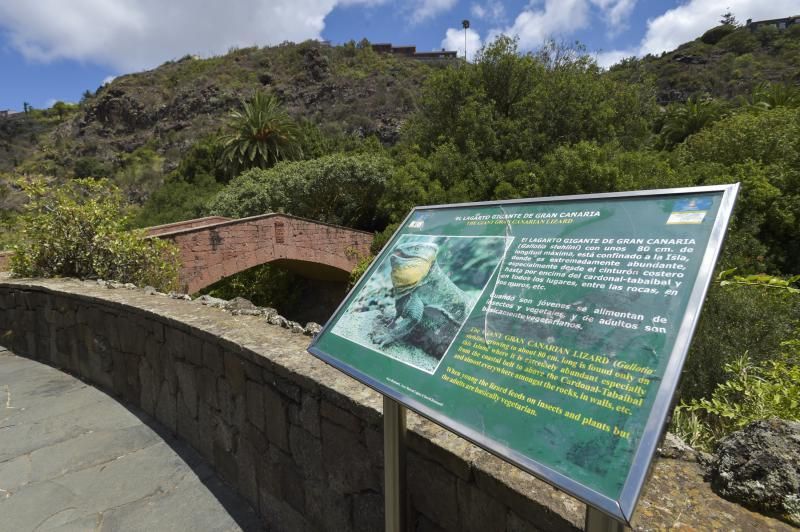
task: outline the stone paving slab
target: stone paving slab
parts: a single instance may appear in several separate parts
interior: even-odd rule
[[[48,366],[15,355],[0,346],[0,532],[49,531],[247,531],[262,530],[259,519],[250,507],[223,484],[186,444],[167,435],[140,412],[132,412],[105,394],[73,377]]]

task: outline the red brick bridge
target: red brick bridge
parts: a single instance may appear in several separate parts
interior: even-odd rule
[[[274,263],[309,278],[328,281],[346,281],[361,256],[367,256],[374,234],[284,214],[271,213],[247,218],[235,219],[213,216],[151,227],[146,230],[149,236],[171,241],[179,247],[182,266],[180,273],[181,286],[189,293],[194,293],[224,278],[261,264]],[[7,270],[11,253],[0,252],[0,271]]]
[[[274,263],[310,278],[331,281],[346,281],[361,256],[368,255],[374,234],[279,213],[272,213],[241,219],[231,219],[220,217],[209,217],[148,228],[149,236],[171,241],[179,247],[181,263],[180,281],[187,293],[194,293],[226,277],[265,263]]]

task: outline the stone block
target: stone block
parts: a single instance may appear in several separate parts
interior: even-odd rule
[[[234,486],[238,484],[238,467],[234,453],[230,450],[226,449],[224,445],[215,439],[213,446],[213,462],[216,470],[222,479]]]
[[[414,510],[422,514],[438,526],[447,530],[457,530],[459,526],[458,517],[458,500],[455,476],[435,463],[421,458],[414,453],[409,453],[407,457],[407,487],[411,505]]]
[[[477,489],[474,484],[457,479],[458,513],[461,519],[461,530],[479,532],[492,529],[506,530],[506,508],[496,500]]]
[[[188,410],[185,399],[183,400],[181,391],[178,395],[176,419],[177,429],[177,434],[190,445],[199,452],[202,445],[200,441],[200,426],[198,421]]]
[[[264,492],[275,498],[283,499],[283,494],[281,485],[280,466],[282,462],[291,460],[291,457],[274,446],[269,446],[267,452],[259,458],[257,471],[258,479],[259,493]]]
[[[175,364],[177,360],[164,352],[161,357],[160,364],[163,372],[162,377],[163,381],[167,386],[172,395],[177,395],[177,374]]]
[[[220,415],[225,422],[233,426],[242,426],[246,419],[246,396],[242,393],[234,393],[226,379],[218,379],[217,383],[218,397],[220,404]]]
[[[214,414],[211,410],[205,403],[201,402],[198,408],[198,444],[195,448],[208,463],[214,464],[213,443],[217,420]]]
[[[192,335],[186,335],[183,350],[183,356],[186,361],[197,367],[203,366],[202,347],[203,343],[200,339]]]
[[[299,425],[313,435],[318,437],[321,436],[320,421],[320,402],[318,398],[309,393],[303,393],[301,397],[301,403],[298,417]]]
[[[204,367],[197,370],[198,384],[198,398],[199,402],[204,403],[215,409],[219,409],[218,393],[216,381],[218,379],[210,369]]]
[[[186,340],[188,336],[184,331],[169,326],[165,331],[164,352],[169,356],[177,360],[183,360],[186,349]]]
[[[243,360],[243,365],[245,373],[246,378],[249,380],[260,384],[263,383],[262,372],[262,368],[258,365],[254,363],[247,360]]]
[[[268,452],[268,445],[265,434],[251,423],[246,422],[240,431],[240,441],[247,441],[251,446],[256,457],[260,457],[259,460],[266,456]]]
[[[370,489],[376,492],[380,490],[380,480],[377,472],[365,458],[367,451],[366,446],[362,443],[357,435],[335,424],[323,419],[321,425],[323,452],[323,457],[328,483],[333,490],[342,493],[355,493]]]
[[[265,490],[261,490],[259,500],[259,508],[267,530],[278,532],[309,532],[319,530],[308,523],[305,515],[295,510],[287,503]]]
[[[361,433],[361,421],[357,417],[343,409],[336,406],[324,399],[321,403],[320,413],[322,417],[346,429],[352,433],[357,434]]]
[[[216,376],[220,377],[224,375],[224,364],[222,350],[217,344],[206,341],[202,343],[202,350],[203,366],[214,372]]]
[[[125,387],[123,395],[126,401],[132,404],[138,404],[140,393],[139,368],[143,360],[140,356],[130,354],[123,357],[125,371]]]
[[[197,409],[198,397],[196,372],[195,367],[185,362],[178,362],[175,364],[177,377],[179,395],[188,413],[193,419],[197,417]]]
[[[274,387],[283,395],[294,402],[300,402],[300,398],[301,394],[300,387],[284,378],[276,375],[273,380]]]
[[[321,440],[298,426],[294,425],[289,425],[289,439],[291,454],[295,464],[304,472],[304,476],[309,479],[316,479],[321,480],[325,478],[325,466],[323,462],[323,452]]]
[[[367,491],[353,496],[353,527],[355,531],[362,532],[369,532],[382,530],[384,526],[384,497],[379,493]],[[492,530],[492,528],[487,528],[486,531]]]
[[[240,439],[236,455],[236,460],[238,467],[237,480],[238,478],[237,490],[249,503],[256,507],[258,506],[258,488],[256,466],[258,458],[250,442]]]
[[[263,388],[262,384],[247,380],[246,385],[246,408],[248,421],[263,431],[265,427],[264,403]]]
[[[285,460],[281,462],[280,473],[281,488],[284,500],[298,512],[304,512],[306,508],[304,486],[308,481],[303,475],[302,470],[289,460]]]
[[[306,516],[312,524],[315,530],[336,532],[341,531],[348,531],[353,529],[352,516],[352,498],[338,492],[324,482],[310,480],[305,482]]]
[[[275,391],[272,387],[265,385],[263,389],[264,399],[265,425],[265,431],[268,441],[285,451],[289,452],[287,415],[283,397]]]
[[[177,399],[175,394],[171,392],[169,387],[166,382],[162,382],[160,388],[158,398],[155,407],[155,418],[173,433],[177,433]]]
[[[148,334],[148,338],[152,338],[153,341],[157,343],[164,343],[165,339],[164,325],[159,321],[155,319],[145,319],[144,322],[145,330],[146,328]]]
[[[513,512],[509,510],[507,513],[506,522],[506,532],[542,532],[542,529],[538,528],[529,522],[523,519]]]
[[[136,319],[117,319],[118,333],[120,341],[120,348],[124,353],[139,354],[143,352],[147,336],[146,332],[140,321]]]
[[[155,406],[157,402],[160,387],[160,383],[156,378],[149,362],[143,360],[139,367],[140,392],[139,405],[148,415],[155,416]]]
[[[239,355],[226,351],[223,358],[224,362],[224,371],[225,377],[230,384],[233,393],[237,395],[245,395],[245,373],[243,363],[243,361]]]

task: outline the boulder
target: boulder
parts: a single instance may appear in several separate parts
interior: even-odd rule
[[[696,451],[678,436],[668,431],[665,435],[664,439],[658,449],[658,455],[663,458],[679,459],[689,461],[696,461],[697,457]]]
[[[250,301],[244,298],[240,297],[236,297],[227,302],[224,308],[229,311],[240,310],[251,310],[256,309],[256,306]]]
[[[308,322],[304,329],[304,334],[314,337],[322,330],[322,326],[320,324],[313,322]]]
[[[777,516],[796,526],[800,526],[800,422],[771,419],[751,423],[743,429],[731,434],[720,441],[708,468],[707,476],[713,490],[723,497],[766,514]]]
[[[223,299],[214,297],[209,295],[201,295],[196,299],[202,304],[210,307],[217,308],[224,308],[228,303],[228,301]]]
[[[291,332],[300,334],[304,334],[305,330],[303,326],[299,323],[294,321],[287,321],[287,327]]]
[[[275,314],[267,318],[268,323],[272,325],[282,326],[280,327],[288,328],[288,320],[285,318],[277,314]]]
[[[191,301],[192,299],[190,295],[183,293],[175,292],[173,291],[168,293],[168,297],[172,299],[181,300]]]

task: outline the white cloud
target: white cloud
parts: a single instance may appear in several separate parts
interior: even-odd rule
[[[767,2],[763,0],[691,0],[686,3],[668,11],[656,18],[649,20],[647,32],[641,43],[639,54],[644,55],[649,53],[656,54],[675,49],[678,45],[701,36],[705,31],[717,25],[723,13],[731,11],[741,23],[750,18],[755,20],[775,18],[797,14],[800,10],[799,0],[771,0]]]
[[[663,52],[674,50],[679,45],[697,38],[709,29],[718,25],[723,13],[731,11],[742,24],[748,19],[759,20],[783,17],[800,11],[798,0],[772,0],[766,4],[762,0],[692,0],[668,11],[657,17],[648,21],[647,32],[637,48],[597,53],[598,65],[608,67],[627,57],[651,54],[657,55]]]
[[[475,3],[471,5],[470,10],[472,16],[478,19],[494,22],[501,22],[506,18],[504,5],[500,0],[495,0],[479,4]]]
[[[441,46],[447,50],[456,50],[459,57],[464,57],[465,49],[465,36],[463,28],[449,28],[446,32],[446,36],[442,41]],[[477,32],[470,28],[466,30],[466,34],[467,54],[468,60],[472,61],[482,46],[482,42],[480,36]]]
[[[437,16],[439,14],[449,10],[454,7],[458,0],[417,0],[411,4],[411,21],[414,23],[418,23],[430,18]]]
[[[636,49],[630,49],[628,50],[622,50],[600,51],[595,54],[597,63],[601,67],[608,68],[626,58],[638,55]]]
[[[626,28],[628,20],[636,4],[636,0],[590,0],[592,4],[600,8],[607,25],[609,28],[609,33],[613,35]]]
[[[586,0],[545,0],[543,5],[539,10],[536,2],[532,3],[518,15],[511,26],[501,29],[495,29],[490,32],[489,40],[501,33],[519,37],[522,49],[530,49],[538,46],[548,39],[563,34],[568,34],[586,27],[589,22],[589,8]]]
[[[234,46],[243,46],[274,44],[287,40],[296,41],[319,37],[326,17],[336,5],[377,4],[386,0],[230,0],[226,2],[198,2],[190,0],[72,0],[67,7],[61,0],[40,0],[25,2],[14,0],[0,0],[0,28],[9,36],[11,45],[31,60],[48,61],[65,58],[103,64],[121,71],[139,70],[156,66],[166,60],[180,57],[188,53],[206,56],[224,53]]]
[[[101,85],[105,85],[110,84],[118,76],[110,75],[108,76],[107,76],[102,80]]]

